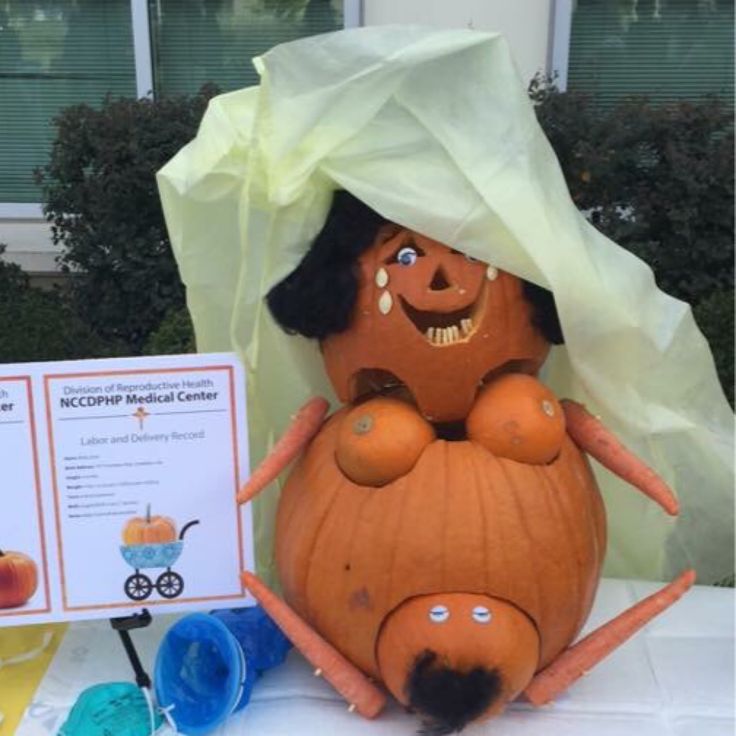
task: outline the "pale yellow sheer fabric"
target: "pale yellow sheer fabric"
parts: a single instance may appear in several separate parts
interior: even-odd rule
[[[689,307],[657,290],[649,267],[595,230],[573,206],[553,152],[539,127],[504,40],[494,33],[371,26],[280,45],[256,61],[262,84],[212,100],[197,136],[158,175],[169,232],[187,291],[200,351],[238,349],[248,368],[252,458],[260,459],[298,406],[312,394],[324,394],[333,400],[315,343],[283,334],[272,321],[263,301],[268,290],[296,266],[323,223],[334,187],[347,189],[386,217],[553,290],[567,342],[549,358],[544,376],[558,395],[582,401],[674,486],[683,506],[679,520],[670,520],[659,508],[601,470],[611,535],[606,573],[659,579],[692,564],[706,583],[733,571],[733,416],[719,386],[709,348],[695,324]],[[259,569],[269,575],[276,489],[270,489],[256,506]]]

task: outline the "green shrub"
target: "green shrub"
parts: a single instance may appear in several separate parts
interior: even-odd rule
[[[75,313],[62,292],[44,290],[31,286],[29,278],[21,268],[0,258],[0,362],[22,362],[93,357],[101,357],[115,353],[114,346],[107,344],[92,332]],[[0,255],[5,248],[0,245]]]
[[[557,154],[573,199],[599,230],[652,265],[658,284],[664,291],[691,304],[701,328],[710,342],[724,389],[733,404],[733,334],[734,240],[733,236],[734,166],[733,114],[731,108],[717,99],[667,106],[655,106],[642,99],[629,99],[610,109],[601,110],[589,96],[576,93],[561,93],[548,81],[537,78],[529,89],[539,120]]]
[[[170,247],[155,180],[155,172],[194,136],[207,102],[216,91],[212,86],[192,97],[166,98],[158,100],[107,99],[99,110],[84,104],[67,108],[54,120],[57,132],[48,164],[36,174],[43,190],[46,219],[51,223],[54,243],[62,246],[60,262],[70,274],[72,300],[81,318],[104,339],[122,341],[130,354],[137,354],[170,309],[184,307],[184,291]]]
[[[143,349],[144,354],[151,355],[178,354],[196,352],[196,348],[192,323],[188,310],[184,307],[170,310],[156,330],[150,335]]]

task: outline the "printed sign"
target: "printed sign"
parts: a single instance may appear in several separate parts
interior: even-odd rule
[[[0,626],[120,615],[161,606],[167,611],[240,606],[249,603],[238,573],[254,564],[250,507],[239,508],[234,500],[248,467],[243,370],[234,354],[206,354],[194,355],[7,365],[0,365],[0,485],[4,497],[0,517]]]

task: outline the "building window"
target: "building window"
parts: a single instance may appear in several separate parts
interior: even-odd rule
[[[641,95],[660,103],[699,99],[708,94],[716,94],[733,103],[734,73],[734,0],[577,0],[573,10],[569,54],[568,89],[592,93],[601,105],[608,106],[626,96]]]
[[[0,0],[0,157],[0,202],[38,202],[39,192],[33,181],[33,169],[45,163],[54,131],[49,123],[61,108],[78,103],[98,104],[107,93],[117,96],[136,96],[135,69],[129,0],[58,0],[43,2],[24,0]]]
[[[214,82],[223,92],[254,84],[259,81],[250,59],[287,40],[343,28],[345,14],[355,15],[355,3],[336,0],[131,0],[0,0],[0,196],[0,212],[11,217],[42,198],[33,180],[33,170],[46,162],[54,131],[51,121],[62,108],[81,103],[100,105],[106,95],[132,97],[153,92],[158,96],[196,93],[205,82]]]
[[[280,43],[311,35],[337,30],[343,26],[342,2],[333,0],[228,0],[217,2],[197,2],[183,3],[179,0],[149,0],[149,13],[153,52],[155,95],[194,94],[205,82],[215,82],[224,92],[259,83],[258,77],[250,60]]]

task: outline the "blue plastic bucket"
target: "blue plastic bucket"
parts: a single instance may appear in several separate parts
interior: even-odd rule
[[[171,708],[170,714],[180,732],[192,736],[208,733],[218,727],[227,717],[243,708],[249,702],[253,686],[260,673],[283,662],[291,645],[276,626],[259,606],[248,608],[218,611],[207,614],[195,613],[182,618],[168,630],[158,650],[154,670],[154,683],[158,704],[164,708]]]

